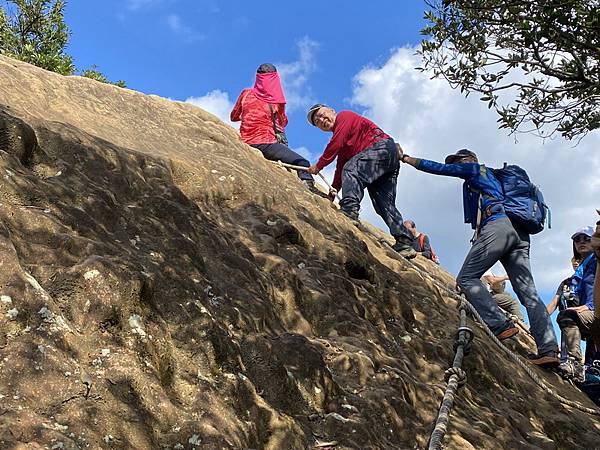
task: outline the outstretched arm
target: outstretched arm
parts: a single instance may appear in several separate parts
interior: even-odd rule
[[[411,156],[403,154],[401,158],[401,161],[414,167],[417,168],[419,164],[420,160],[421,159],[411,157]]]
[[[557,308],[558,307],[559,295],[555,295],[551,301],[547,306],[547,311],[550,316]]]
[[[405,163],[410,165],[421,171],[433,174],[456,177],[466,179],[479,174],[480,168],[479,164],[475,163],[453,164],[444,164],[424,159],[415,158],[403,153],[402,148],[398,145],[400,160]]]
[[[403,148],[399,145],[401,144],[395,143],[398,151],[399,160],[414,167],[418,166],[420,160],[418,158],[414,158],[405,153]]]
[[[505,281],[509,281],[509,277],[507,275],[501,276],[488,275],[484,275],[483,278],[491,285],[498,283],[504,282]]]

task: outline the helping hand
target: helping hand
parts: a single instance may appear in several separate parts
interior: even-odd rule
[[[337,194],[337,190],[333,188],[330,188],[329,191],[328,195],[328,199],[333,202],[335,199]]]
[[[307,172],[313,175],[317,175],[320,171],[317,167],[316,165],[311,165],[307,170]]]
[[[404,154],[403,148],[399,145],[401,144],[396,143],[397,153],[398,151],[398,157],[401,162]]]
[[[572,310],[579,313],[582,312],[588,311],[589,309],[587,305],[579,305],[581,306],[571,307],[567,308],[567,310]]]

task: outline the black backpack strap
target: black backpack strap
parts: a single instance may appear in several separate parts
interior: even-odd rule
[[[271,117],[272,121],[274,134],[277,141],[278,142],[283,144],[287,146],[288,144],[287,138],[283,129],[281,130],[280,131],[277,127],[276,118],[276,113],[273,108],[272,104],[268,103],[269,108],[271,113]]]
[[[272,104],[268,103],[269,109],[271,114],[271,118],[275,135],[278,131],[276,124],[275,114],[276,114],[272,106]]]
[[[479,236],[481,225],[483,214],[482,208],[483,202],[482,197],[482,193],[479,193],[477,218],[475,230],[473,235],[470,241],[472,243],[476,242],[475,241]]]

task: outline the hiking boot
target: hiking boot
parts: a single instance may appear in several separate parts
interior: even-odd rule
[[[302,180],[302,182],[306,188],[308,190],[312,193],[319,196],[323,198],[327,198],[327,195],[317,188],[315,184],[314,180],[310,180],[306,179],[308,180]]]
[[[342,208],[343,209],[340,209],[341,212],[352,221],[358,223],[359,219],[359,213],[356,211],[349,211]]]
[[[592,363],[587,365],[586,369],[586,373],[588,373],[596,377],[600,377],[600,360],[594,360]]]
[[[412,240],[407,237],[401,236],[396,238],[396,243],[392,247],[393,251],[394,250],[403,257],[407,259],[413,259],[418,255],[412,246]]]
[[[519,329],[513,325],[511,325],[506,329],[495,336],[501,341],[503,341],[512,337],[518,334],[519,333]]]
[[[585,372],[584,367],[581,362],[572,357],[568,357],[567,360],[560,364],[558,369],[560,374],[564,379],[579,383],[583,383],[585,380]]]
[[[556,352],[550,352],[543,355],[529,355],[528,358],[530,363],[539,366],[548,368],[555,367],[559,366],[560,362]]]

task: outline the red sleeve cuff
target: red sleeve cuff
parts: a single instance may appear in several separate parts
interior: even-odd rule
[[[317,161],[316,166],[319,170],[319,171],[324,169],[329,163],[324,162],[322,158],[321,158]]]

